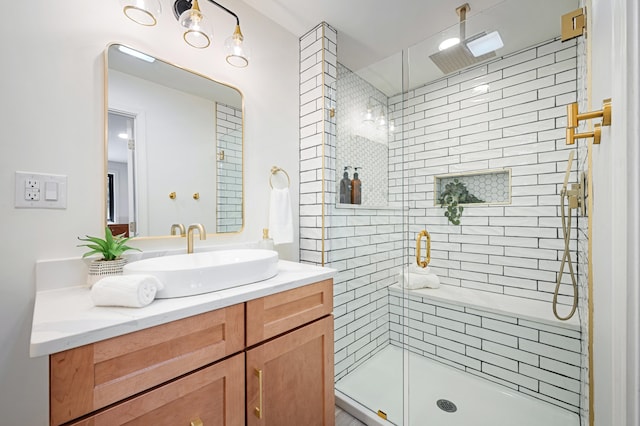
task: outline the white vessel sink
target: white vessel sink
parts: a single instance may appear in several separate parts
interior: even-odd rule
[[[146,274],[156,276],[165,287],[157,293],[156,298],[169,298],[187,296],[211,292],[264,280],[272,277],[277,274],[278,255],[276,251],[253,249],[234,249],[167,256],[146,259],[133,262],[124,266],[124,274]]]

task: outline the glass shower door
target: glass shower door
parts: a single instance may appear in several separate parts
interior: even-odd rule
[[[345,256],[327,265],[340,271],[337,278],[334,313],[336,317],[336,395],[338,405],[369,424],[404,424],[405,402],[405,302],[402,287],[398,285],[399,272],[407,257],[406,176],[405,169],[402,52],[380,62],[390,71],[383,76],[366,67],[354,70],[338,58],[335,92],[336,148],[335,168],[336,200],[330,208],[331,232],[342,239],[339,243]]]

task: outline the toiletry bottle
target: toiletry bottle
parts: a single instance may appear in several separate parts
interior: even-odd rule
[[[263,231],[263,238],[258,242],[258,246],[260,249],[273,250],[274,250],[274,244],[273,240],[269,237],[268,228],[264,228]]]
[[[351,203],[351,180],[349,179],[348,170],[349,166],[345,166],[342,180],[340,181],[339,200],[340,203],[347,204]]]
[[[354,177],[351,183],[351,204],[361,204],[361,182],[358,176],[358,169],[361,169],[361,167],[354,167]]]

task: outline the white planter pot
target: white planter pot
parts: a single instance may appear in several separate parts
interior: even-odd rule
[[[123,258],[119,258],[111,261],[101,260],[94,260],[89,265],[87,280],[87,285],[91,286],[104,277],[112,275],[122,275],[124,265],[128,262]]]

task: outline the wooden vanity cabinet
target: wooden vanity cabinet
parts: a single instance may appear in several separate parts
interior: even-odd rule
[[[152,425],[159,426],[190,425],[217,425],[236,426],[247,425],[308,426],[317,425],[330,426],[334,425],[332,279],[112,338],[50,355],[50,425],[83,426]],[[262,408],[256,415],[255,407]]]

